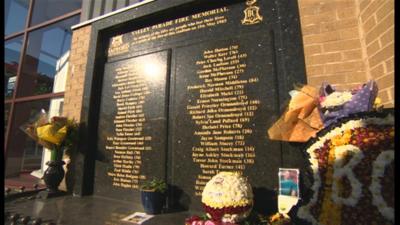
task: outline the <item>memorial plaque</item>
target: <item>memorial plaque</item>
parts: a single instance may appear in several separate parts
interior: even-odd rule
[[[259,1],[254,0],[235,3],[217,8],[194,12],[188,15],[174,17],[161,23],[144,25],[107,37],[108,46],[103,50],[106,56],[99,117],[94,194],[125,200],[141,202],[137,195],[138,186],[145,180],[155,177],[166,179],[171,188],[168,201],[170,207],[181,206],[186,209],[201,210],[201,193],[207,181],[220,171],[236,171],[248,177],[256,195],[255,204],[265,208],[274,208],[277,204],[273,198],[278,187],[278,170],[282,165],[282,147],[280,142],[268,140],[267,130],[280,115],[282,94],[286,94],[288,90],[282,90],[282,75],[278,75],[284,65],[278,65],[279,61],[277,47],[282,40],[276,42],[275,38],[280,36],[275,33],[278,29],[276,6],[273,1]],[[297,79],[292,77],[288,81]]]
[[[179,63],[176,68],[174,88],[174,122],[172,131],[172,162],[173,170],[172,179],[175,185],[181,187],[184,193],[192,197],[190,205],[193,209],[200,209],[200,197],[203,189],[208,180],[220,171],[236,171],[248,176],[253,186],[273,189],[277,185],[276,175],[281,159],[279,143],[268,141],[266,134],[269,125],[273,122],[271,116],[277,113],[277,98],[276,79],[273,62],[272,42],[268,35],[257,34],[257,40],[252,33],[239,38],[205,43],[176,49],[176,59]]]
[[[114,62],[110,62],[105,65],[101,106],[100,111],[98,149],[95,180],[95,193],[98,195],[116,198],[124,200],[137,200],[139,187],[142,181],[153,178],[165,179],[165,168],[167,136],[167,110],[166,106],[167,94],[168,50]]]

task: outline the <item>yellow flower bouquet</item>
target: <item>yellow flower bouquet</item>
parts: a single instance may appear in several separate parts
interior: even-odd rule
[[[46,148],[51,149],[51,160],[61,160],[60,156],[63,154],[57,154],[65,148],[71,148],[77,136],[77,126],[76,122],[72,120],[65,117],[52,117],[49,122],[46,112],[42,111],[35,121],[31,123],[29,123],[22,127],[22,129],[25,133],[39,144]]]

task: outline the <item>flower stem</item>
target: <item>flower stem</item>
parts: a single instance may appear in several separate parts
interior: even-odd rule
[[[57,146],[52,150],[51,151],[51,155],[50,160],[53,161],[59,161],[60,159],[59,154],[60,150],[58,146]]]
[[[54,150],[51,150],[50,160],[53,161],[57,160],[56,159],[56,149],[52,149]]]

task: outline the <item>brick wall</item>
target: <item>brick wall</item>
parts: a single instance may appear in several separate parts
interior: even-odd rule
[[[84,79],[86,71],[87,58],[88,54],[90,37],[91,33],[91,26],[89,25],[78,29],[73,31],[71,43],[70,57],[69,62],[69,68],[66,82],[64,98],[63,115],[68,117],[73,118],[78,122],[80,121],[80,117],[82,102],[84,83]],[[61,190],[68,191],[72,191],[73,185],[74,180],[72,178],[74,175],[74,170],[68,170],[71,168],[71,164],[74,160],[65,155],[63,159],[67,164],[63,166],[66,173],[64,178],[59,187]]]
[[[393,31],[393,4],[394,0],[299,0],[299,8],[304,48],[307,78],[309,84],[319,87],[322,82],[325,81],[336,86],[339,89],[346,89],[354,87],[370,79],[376,79],[380,90],[379,95],[386,107],[393,107],[394,97],[393,53],[394,49],[393,44],[394,40]]]
[[[86,71],[86,67],[89,44],[91,32],[91,26],[86,26],[73,31],[72,39],[71,44],[70,66],[69,71],[67,78],[65,90],[63,114],[68,117],[76,119],[79,123],[82,102],[83,90],[84,79]]]
[[[367,66],[370,73],[370,77],[376,80],[380,89],[379,96],[385,105],[393,107],[394,99],[394,0],[360,0],[359,7],[360,14],[359,18],[362,29],[362,35],[361,37],[365,45],[367,62]]]

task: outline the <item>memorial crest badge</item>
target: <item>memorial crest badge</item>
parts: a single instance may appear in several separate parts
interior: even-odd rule
[[[129,43],[124,43],[123,40],[123,35],[119,35],[112,37],[110,41],[110,46],[108,50],[108,56],[112,56],[124,53],[128,51],[129,51]]]
[[[258,0],[249,0],[245,2],[248,7],[244,10],[244,14],[245,16],[241,21],[243,25],[251,25],[259,23],[263,20],[263,18],[260,14],[260,9],[257,5],[256,7],[255,4],[257,1]]]
[[[117,47],[123,44],[123,42],[122,35],[117,35],[119,36],[112,37],[111,42],[111,47]]]

